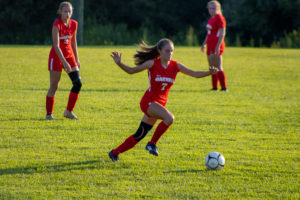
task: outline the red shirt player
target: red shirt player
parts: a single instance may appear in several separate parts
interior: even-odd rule
[[[149,81],[150,83],[149,88],[145,93],[141,100],[140,105],[141,109],[144,113],[144,114],[139,127],[135,134],[128,137],[121,145],[109,152],[109,156],[112,161],[119,161],[118,155],[132,148],[146,136],[147,132],[151,129],[158,119],[162,120],[156,129],[151,141],[147,143],[146,148],[149,152],[151,154],[158,156],[158,153],[156,145],[159,139],[167,130],[174,120],[173,114],[165,108],[167,101],[169,91],[175,80],[178,72],[181,72],[187,75],[198,78],[204,77],[216,73],[217,69],[213,67],[210,67],[210,71],[194,71],[184,66],[184,65],[171,60],[173,54],[174,46],[172,41],[168,39],[162,39],[153,47],[149,47],[144,44],[140,44],[141,50],[134,54],[136,67],[129,67],[121,62],[121,55],[116,51],[111,55],[115,62],[121,69],[130,74],[140,72],[147,69]]]
[[[79,73],[80,62],[79,61],[77,50],[76,34],[78,23],[74,20],[71,19],[72,12],[73,6],[68,2],[62,2],[59,7],[58,12],[60,16],[53,24],[52,29],[52,35],[53,43],[52,47],[50,51],[48,63],[48,69],[50,72],[50,87],[47,94],[46,101],[46,112],[47,110],[46,119],[51,120],[55,119],[52,115],[53,111],[56,89],[57,90],[61,75],[62,69],[64,69],[68,74],[72,82],[73,86],[70,92],[67,107],[64,113],[64,117],[72,119],[78,119],[72,112],[76,104],[81,87],[81,79]]]
[[[226,26],[226,21],[221,12],[221,6],[219,2],[214,0],[209,2],[208,3],[208,9],[211,16],[206,26],[207,31],[207,35],[203,43],[201,50],[204,52],[205,47],[207,47],[207,55],[208,61],[210,66],[214,66],[218,68],[219,70],[218,74],[212,75],[212,90],[217,90],[218,88],[218,81],[220,80],[221,87],[222,87],[221,91],[227,91],[226,84],[225,74],[223,70],[222,61],[222,55],[224,51],[225,47],[225,43],[224,41]]]

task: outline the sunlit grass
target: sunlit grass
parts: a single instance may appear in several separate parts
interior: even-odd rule
[[[123,54],[123,61],[131,66],[136,47],[79,47],[83,85],[78,102],[74,111],[81,121],[71,121],[62,117],[72,83],[64,72],[56,96],[54,112],[55,121],[45,121],[45,97],[49,84],[47,64],[50,47],[32,46],[0,46],[0,159],[0,199],[7,199],[136,199],[140,198],[149,199],[299,199],[300,123],[300,50],[241,48],[227,48],[224,54],[224,64],[229,92],[211,92],[211,78],[196,79],[179,74],[170,92],[167,107],[175,116],[175,122],[158,143],[159,157],[152,156],[144,149],[147,142],[153,134],[154,129],[133,149],[120,155],[120,163],[112,163],[106,154],[117,146],[136,130],[143,115],[139,107],[139,102],[148,85],[147,72],[142,72],[135,75],[127,75],[115,65],[109,55],[112,50],[119,49]],[[195,70],[207,70],[207,61],[205,55],[200,53],[200,48],[175,47],[174,59]],[[225,168],[221,171],[206,171],[204,163],[205,155],[211,151],[220,151],[226,158]]]

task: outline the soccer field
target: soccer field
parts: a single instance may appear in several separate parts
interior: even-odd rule
[[[79,47],[79,53],[81,64],[82,89],[74,113],[81,119],[77,121],[67,120],[63,116],[72,82],[64,72],[56,96],[54,111],[55,121],[45,121],[45,101],[49,83],[49,73],[47,69],[50,46],[0,46],[0,199],[197,199],[299,199],[300,145],[300,50],[245,48],[227,48],[224,54],[224,66],[229,92],[211,91],[211,77],[196,79],[179,73],[170,93],[167,107],[175,116],[174,123],[157,144],[160,154],[157,158],[149,154],[145,149],[145,145],[151,139],[156,125],[136,147],[120,155],[120,162],[114,163],[108,158],[108,152],[124,141],[127,137],[135,132],[143,115],[139,107],[140,99],[149,85],[146,71],[133,75],[126,74],[115,64],[109,55],[111,51],[117,49],[123,53],[123,63],[133,66],[133,56],[137,47]],[[207,58],[198,48],[176,47],[173,59],[195,70],[207,70]],[[217,151],[223,154],[226,160],[225,167],[220,171],[209,171],[205,169],[204,158],[210,151]]]

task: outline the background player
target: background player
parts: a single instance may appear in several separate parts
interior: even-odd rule
[[[132,148],[146,136],[147,132],[151,129],[158,119],[162,120],[156,129],[151,141],[147,143],[146,148],[149,152],[151,154],[158,156],[158,153],[156,145],[159,139],[167,130],[174,121],[174,117],[172,113],[165,108],[166,102],[167,104],[168,93],[175,80],[177,73],[180,72],[193,77],[199,78],[214,74],[218,71],[217,68],[210,67],[210,71],[194,71],[175,61],[171,60],[173,54],[174,48],[173,42],[167,39],[163,39],[158,42],[156,46],[152,47],[147,46],[145,43],[140,44],[141,51],[139,51],[134,55],[136,67],[129,67],[121,62],[121,55],[116,51],[111,55],[117,65],[123,70],[129,74],[137,73],[147,69],[148,71],[148,76],[150,84],[149,88],[145,93],[140,102],[140,107],[144,114],[139,127],[135,134],[128,137],[121,145],[109,152],[109,156],[112,161],[119,161],[118,155]]]
[[[73,86],[70,92],[67,107],[64,113],[64,117],[72,119],[78,119],[72,112],[74,108],[77,101],[80,90],[82,85],[81,78],[79,74],[79,70],[80,64],[77,49],[77,45],[76,34],[78,23],[74,20],[71,19],[73,7],[69,2],[62,2],[59,6],[57,13],[59,14],[59,18],[53,23],[52,30],[52,36],[53,44],[50,53],[48,63],[48,69],[50,72],[50,87],[47,94],[46,99],[46,108],[47,112],[46,117],[47,120],[52,120],[55,118],[52,116],[55,98],[55,94],[61,77],[61,72],[63,68],[68,74],[73,84]]]
[[[208,2],[207,6],[209,13],[211,17],[206,25],[207,33],[206,37],[201,48],[202,53],[207,46],[207,55],[209,66],[214,66],[218,68],[219,72],[212,76],[212,90],[218,90],[218,81],[220,80],[221,87],[221,91],[227,91],[225,74],[223,70],[222,54],[223,54],[225,47],[225,42],[224,42],[226,27],[226,21],[222,14],[221,9],[221,4],[217,1],[213,0]]]

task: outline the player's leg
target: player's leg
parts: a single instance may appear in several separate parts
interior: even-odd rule
[[[138,130],[136,132],[133,136],[134,138],[137,142],[141,141],[152,128],[156,122],[157,120],[157,119],[150,117],[146,115],[144,115],[141,121],[141,123]]]
[[[150,116],[154,118],[163,120],[157,127],[150,142],[146,145],[146,149],[152,154],[158,156],[158,153],[156,145],[161,136],[166,132],[173,122],[175,118],[174,119],[174,115],[170,112],[163,106],[155,102],[151,104],[148,109],[147,112]]]
[[[46,115],[46,119],[50,120],[54,119],[52,115],[53,114],[53,110],[55,98],[55,94],[58,88],[59,83],[61,76],[61,71],[49,71],[50,73],[50,86],[48,90],[48,92],[46,98],[46,110],[47,114]]]
[[[73,86],[70,92],[68,102],[67,107],[64,113],[64,117],[78,120],[77,116],[72,112],[75,106],[78,99],[80,90],[82,85],[81,78],[79,72],[79,68],[77,67],[73,67],[71,72],[68,74],[72,82]]]
[[[210,75],[212,76],[212,90],[217,90],[218,88],[218,83],[219,79],[217,74]],[[207,55],[207,59],[208,59],[209,66],[215,66],[216,68],[215,58],[214,54],[209,54],[211,55]]]
[[[116,148],[109,152],[109,157],[110,157],[112,161],[117,161],[119,160],[118,155],[134,147],[138,142],[142,140],[151,129],[155,123],[156,121],[156,119],[144,115],[138,129],[137,130],[134,134],[130,136],[120,145]]]
[[[225,73],[223,69],[223,62],[222,55],[218,55],[214,54],[213,59],[214,59],[215,67],[216,67],[220,70],[219,71],[216,75],[217,75],[219,80],[220,80],[221,87],[221,91],[227,91],[226,84],[226,80]]]

